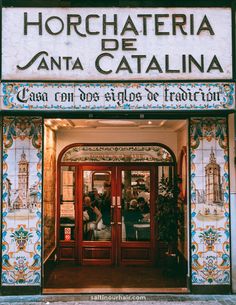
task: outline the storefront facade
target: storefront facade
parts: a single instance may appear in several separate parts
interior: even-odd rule
[[[1,290],[3,294],[44,293],[46,266],[50,260],[72,261],[81,266],[155,266],[160,257],[161,247],[156,236],[158,230],[157,215],[161,179],[176,180],[178,175],[182,178],[180,195],[183,205],[183,219],[184,240],[178,242],[178,257],[186,263],[185,284],[186,292],[199,293],[229,293],[234,291],[234,244],[233,240],[235,191],[235,145],[234,130],[235,94],[233,29],[234,25],[234,8],[228,7],[102,8],[47,8],[27,7],[23,8],[5,7],[2,12],[1,137],[2,148],[1,161],[2,180],[1,189],[2,250],[1,255]],[[96,217],[108,215],[103,221],[103,228],[97,228],[90,234],[83,206],[86,196],[96,189],[100,195],[99,200],[110,192],[109,214],[102,206]],[[128,190],[132,192],[129,203],[134,199],[134,192],[140,193],[137,197],[146,197],[148,221],[134,224],[131,231],[126,222]],[[160,292],[161,290],[140,287],[139,292]]]

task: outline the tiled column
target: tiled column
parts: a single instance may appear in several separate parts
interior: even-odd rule
[[[229,154],[230,176],[230,208],[231,222],[230,220],[231,226],[231,252],[232,272],[232,292],[236,294],[236,174],[235,153],[236,152],[235,145],[236,147],[235,138],[235,115],[234,113],[229,115],[228,125],[229,135]]]
[[[191,246],[192,288],[193,292],[213,292],[217,293],[230,291],[231,276],[230,275],[230,235],[229,222],[230,218],[229,213],[229,159],[227,122],[227,118],[192,118],[190,121],[190,161],[191,193]]]
[[[1,282],[3,292],[10,293],[16,293],[18,287],[19,293],[22,294],[24,289],[28,289],[33,286],[32,291],[40,291],[41,281],[41,233],[42,186],[42,119],[39,117],[16,117],[12,116],[3,118],[3,153],[2,164],[3,168],[2,173],[3,186],[2,193],[2,271]]]

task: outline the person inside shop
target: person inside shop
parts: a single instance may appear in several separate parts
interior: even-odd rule
[[[94,232],[97,228],[97,226],[99,222],[102,218],[102,214],[98,208],[92,204],[91,198],[87,195],[85,195],[84,198],[83,220],[84,226],[84,240],[93,240],[95,235]]]
[[[105,226],[105,229],[109,229],[110,228],[111,218],[111,183],[109,182],[104,182],[104,191],[102,197],[101,209],[103,225]]]
[[[142,216],[142,218],[140,222],[144,225],[144,227],[140,227],[137,236],[138,234],[138,239],[141,240],[146,241],[144,240],[149,240],[150,236],[150,208],[144,197],[139,197],[137,200],[138,204],[138,208]],[[148,227],[147,227],[143,224],[149,224]]]
[[[140,185],[139,189],[140,189],[138,196],[138,198],[141,197],[143,197],[146,202],[149,202],[150,200],[150,193],[148,189],[145,185]]]
[[[146,202],[144,197],[140,197],[137,199],[138,205],[138,207],[142,214],[145,214],[150,213],[150,209],[148,203]]]
[[[136,235],[134,227],[134,225],[140,222],[143,218],[142,214],[138,207],[138,202],[136,199],[132,199],[130,202],[128,210],[125,211],[124,215],[124,219],[126,231],[126,239],[127,241],[131,241],[136,240]]]
[[[91,198],[92,204],[92,205],[97,207],[100,211],[101,209],[101,207],[102,199],[97,189],[98,188],[93,188],[92,192],[89,193],[89,197]]]

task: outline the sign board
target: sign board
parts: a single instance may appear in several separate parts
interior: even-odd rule
[[[232,59],[231,8],[202,8],[2,8],[2,80],[73,80],[77,81],[102,80],[181,80],[232,79]]]
[[[171,111],[180,110],[231,110],[235,108],[235,87],[233,83],[211,83],[207,84],[191,83],[84,83],[82,84],[64,83],[2,83],[1,88],[1,110],[56,110],[61,111],[65,110],[84,111],[159,111],[167,110]]]

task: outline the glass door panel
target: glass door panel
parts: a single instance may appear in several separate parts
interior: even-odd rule
[[[83,239],[85,241],[111,241],[111,216],[112,211],[111,207],[112,203],[111,198],[111,171],[93,170],[84,170],[83,173]]]
[[[68,241],[76,239],[75,238],[75,166],[61,166],[60,195],[60,240]]]
[[[127,169],[121,171],[122,185],[122,242],[134,241],[137,242],[146,241],[150,241],[150,171],[144,170],[133,170]]]
[[[154,166],[130,166],[81,166],[79,173],[80,188],[82,192],[80,192],[80,221],[82,229],[79,234],[80,238],[79,253],[82,264],[136,264],[151,265],[153,261],[154,238],[155,188],[155,170]]]
[[[158,184],[161,180],[162,179],[168,179],[168,181],[173,182],[174,182],[174,166],[158,166]]]

